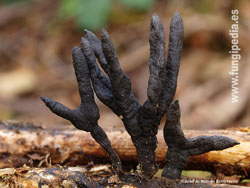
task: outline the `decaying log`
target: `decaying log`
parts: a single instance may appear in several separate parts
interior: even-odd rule
[[[19,167],[25,164],[41,164],[51,160],[51,164],[70,165],[79,165],[86,164],[91,161],[98,162],[105,162],[109,161],[108,155],[106,153],[93,139],[90,134],[73,128],[69,126],[64,126],[57,129],[45,129],[29,124],[25,124],[10,122],[6,123],[0,123],[0,168],[15,167]],[[236,129],[220,130],[197,131],[191,130],[185,130],[184,133],[187,138],[194,137],[201,135],[208,135],[206,136],[217,135],[228,136],[240,142],[240,145],[221,151],[213,151],[202,155],[196,156],[191,158],[186,169],[208,170],[215,173],[218,172],[228,175],[233,175],[235,174],[249,176],[250,170],[250,128],[234,128]],[[130,138],[126,131],[118,130],[109,130],[107,133],[113,147],[120,157],[123,163],[134,161],[135,163],[137,160],[135,148],[132,143]],[[162,131],[159,131],[158,136],[158,147],[156,151],[157,155],[156,160],[160,165],[164,165],[166,151],[167,147],[164,141]]]

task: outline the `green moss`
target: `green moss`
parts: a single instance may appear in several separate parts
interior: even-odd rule
[[[211,173],[207,171],[190,170],[183,170],[182,172],[182,176],[190,178],[194,178],[207,179],[211,178]]]

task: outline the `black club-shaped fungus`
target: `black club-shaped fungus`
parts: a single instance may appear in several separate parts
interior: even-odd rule
[[[168,54],[167,61],[165,57],[165,35],[161,21],[157,14],[153,14],[151,22],[149,39],[150,47],[150,55],[148,63],[150,72],[147,91],[147,100],[141,105],[135,97],[131,88],[131,82],[128,76],[122,70],[113,44],[106,30],[102,29],[100,41],[91,31],[85,30],[85,35],[81,41],[81,48],[75,47],[72,52],[73,62],[81,100],[80,108],[72,110],[57,102],[45,97],[41,97],[44,102],[50,109],[54,113],[70,121],[77,128],[91,133],[92,137],[109,153],[113,166],[118,173],[122,171],[121,163],[118,155],[114,152],[108,139],[102,128],[98,125],[99,111],[94,99],[93,89],[97,97],[117,115],[121,118],[136,148],[138,158],[143,174],[147,177],[152,177],[158,169],[155,159],[155,150],[157,146],[157,137],[158,127],[163,116],[167,113],[167,117],[164,129],[164,137],[168,146],[168,150],[166,156],[166,165],[161,176],[171,179],[176,179],[180,178],[182,170],[186,165],[190,156],[197,155],[214,150],[221,150],[239,144],[235,140],[221,136],[202,136],[191,139],[186,139],[182,131],[180,124],[180,110],[178,101],[173,102],[176,91],[178,75],[184,35],[184,30],[181,16],[176,12],[172,19],[170,28]]]

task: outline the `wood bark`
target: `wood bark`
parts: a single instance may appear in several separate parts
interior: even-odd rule
[[[53,164],[73,166],[86,164],[91,161],[98,162],[105,162],[109,161],[108,155],[93,139],[90,134],[76,129],[69,126],[62,126],[58,129],[45,129],[31,124],[17,123],[10,122],[12,123],[0,123],[0,168],[15,167],[19,167],[25,164],[42,164],[49,161]],[[207,170],[216,173],[221,173],[227,175],[236,175],[234,174],[249,176],[250,170],[250,128],[234,128],[236,129],[199,131],[193,130],[183,130],[187,138],[203,135],[211,136],[212,135],[218,135],[227,136],[240,142],[241,144],[222,151],[213,151],[202,155],[196,156],[191,158],[186,169],[199,170]],[[111,142],[114,149],[118,154],[124,164],[134,163],[135,165],[137,160],[136,151],[129,136],[125,130],[105,130]],[[161,129],[157,135],[158,139],[158,146],[156,152],[157,156],[156,157],[157,163],[162,166],[164,164],[167,147],[164,141]]]

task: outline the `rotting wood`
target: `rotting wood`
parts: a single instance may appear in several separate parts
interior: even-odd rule
[[[105,162],[109,161],[108,155],[106,153],[93,139],[90,134],[73,128],[69,126],[62,126],[58,129],[53,129],[49,130],[29,124],[9,122],[10,123],[0,123],[0,168],[15,167],[19,167],[25,164],[29,164],[32,160],[34,165],[48,161],[46,158],[51,160],[51,164],[72,165],[79,165],[86,164],[91,161],[98,162]],[[183,130],[187,138],[194,137],[201,135],[208,135],[206,136],[217,135],[228,136],[240,142],[240,145],[221,151],[213,151],[202,155],[191,157],[186,169],[201,170],[207,170],[214,173],[219,172],[228,175],[233,175],[235,174],[249,176],[250,170],[250,128],[234,128],[236,129],[199,131],[191,130]],[[107,134],[115,151],[118,153],[123,163],[134,161],[137,162],[136,151],[129,136],[125,130],[106,130]],[[158,142],[158,146],[156,150],[156,160],[159,165],[164,165],[167,147],[163,138],[163,132],[160,130],[157,136]]]

